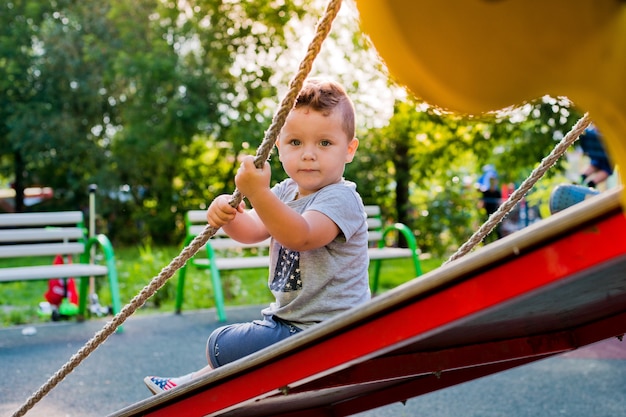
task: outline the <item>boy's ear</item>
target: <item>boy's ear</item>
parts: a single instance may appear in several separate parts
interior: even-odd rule
[[[275,141],[275,145],[277,149],[277,152],[279,160],[280,162],[280,150],[279,141],[277,138]]]
[[[359,143],[359,139],[355,137],[349,142],[348,147],[348,152],[346,155],[346,163],[350,163],[353,159],[357,149],[358,149]]]

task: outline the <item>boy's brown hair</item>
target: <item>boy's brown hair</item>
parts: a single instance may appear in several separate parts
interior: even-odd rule
[[[320,78],[309,78],[305,82],[296,100],[294,108],[310,107],[312,109],[321,113],[326,116],[332,113],[333,111],[338,110],[343,120],[343,129],[350,141],[355,137],[355,112],[353,104],[343,87],[338,83],[331,80]]]

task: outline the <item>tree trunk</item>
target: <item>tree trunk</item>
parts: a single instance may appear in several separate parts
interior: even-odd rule
[[[15,151],[14,156],[15,177],[15,181],[13,186],[15,193],[14,212],[19,213],[24,212],[25,207],[24,200],[24,191],[25,187],[24,180],[24,171],[25,167],[23,159],[21,154],[19,151]]]
[[[396,146],[396,150],[394,162],[396,173],[396,187],[395,206],[397,214],[397,221],[408,225],[412,223],[409,218],[408,207],[410,206],[409,201],[410,164],[409,157],[409,147],[403,143],[398,143]],[[400,234],[398,244],[401,247],[407,247],[407,243],[403,236]]]

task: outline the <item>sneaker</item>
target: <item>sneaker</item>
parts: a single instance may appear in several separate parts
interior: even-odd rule
[[[158,394],[164,392],[173,388],[178,385],[172,380],[175,378],[166,378],[154,376],[149,376],[144,378],[144,382],[149,390],[154,394]]]
[[[599,191],[589,187],[580,185],[570,184],[564,184],[556,187],[552,192],[550,197],[549,206],[551,214],[554,214],[594,196],[599,194]]]

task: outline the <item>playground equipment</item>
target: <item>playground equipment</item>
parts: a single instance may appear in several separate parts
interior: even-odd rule
[[[581,347],[611,337],[623,335],[626,331],[626,239],[612,239],[606,237],[626,234],[626,221],[619,203],[619,188],[581,203],[379,296],[363,307],[355,309],[255,354],[217,369],[204,377],[120,410],[110,417],[186,415],[192,416],[345,416],[410,398]]]

